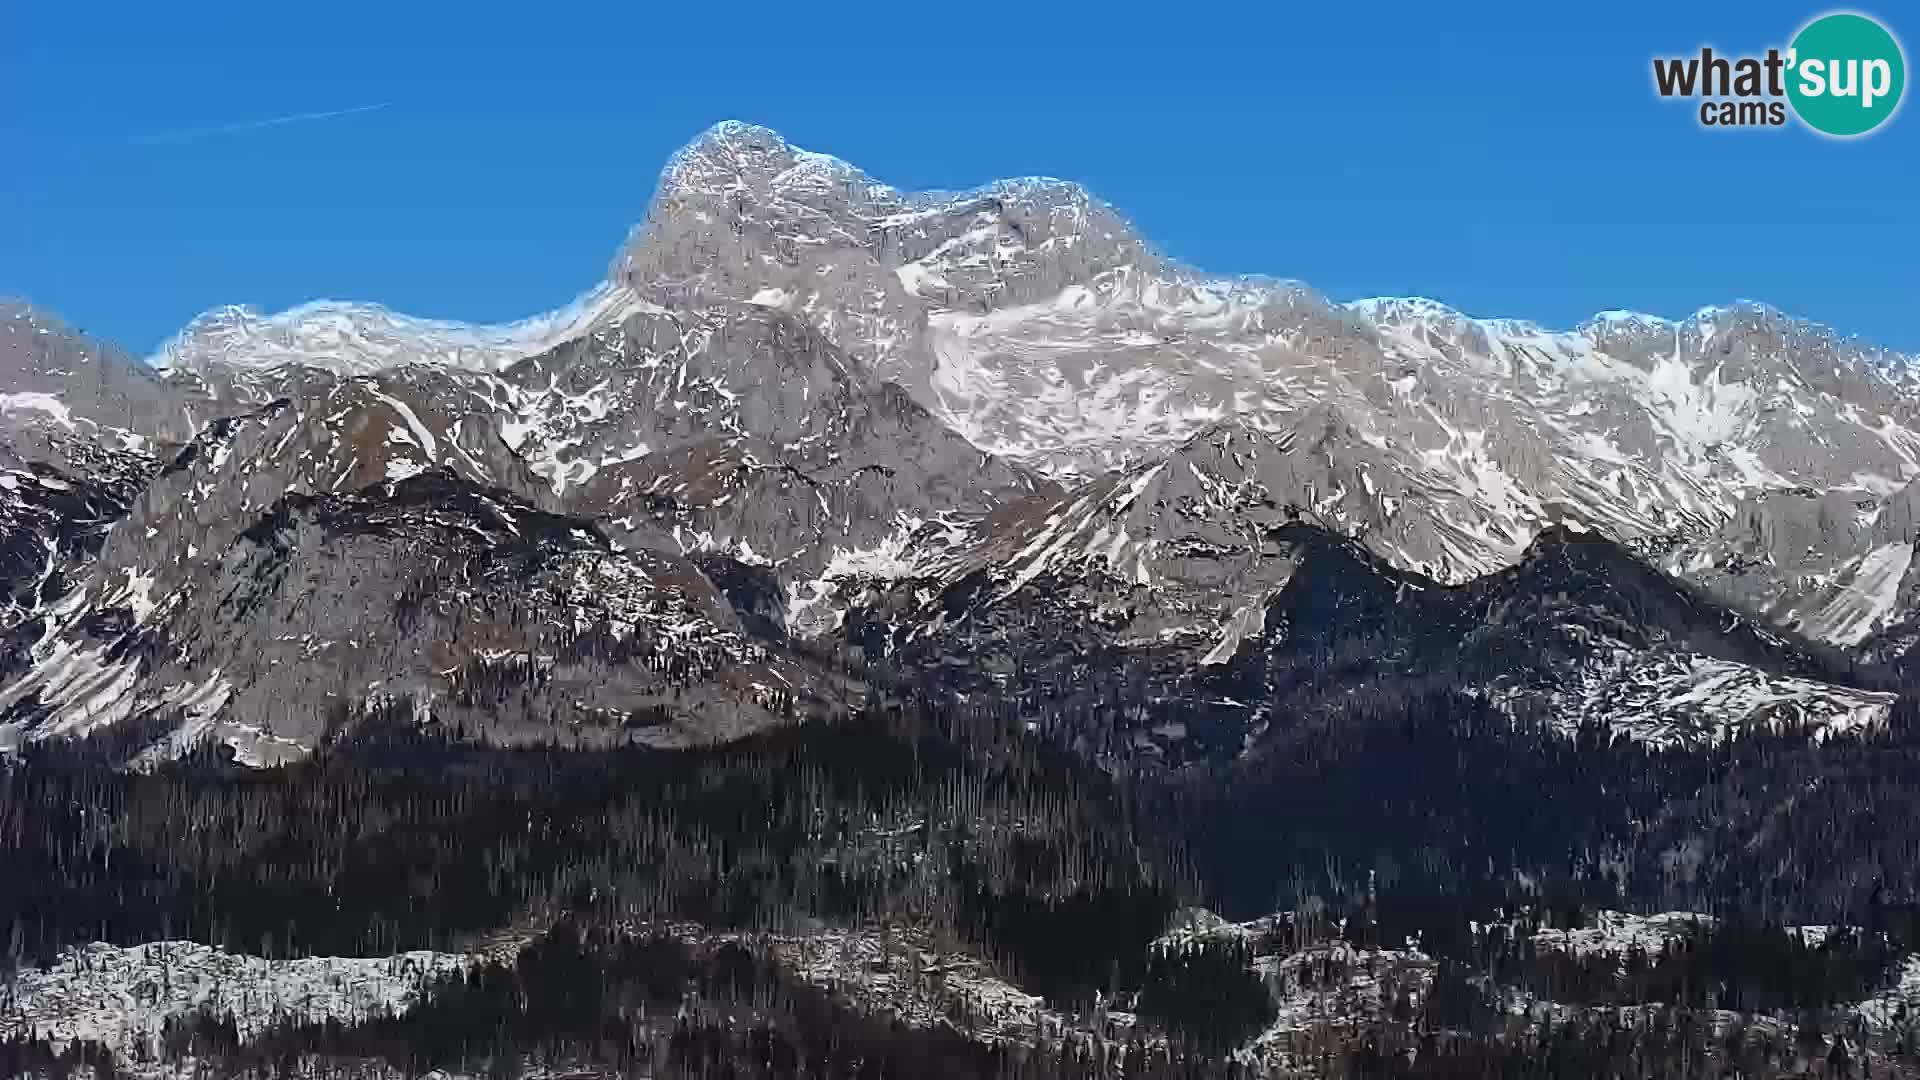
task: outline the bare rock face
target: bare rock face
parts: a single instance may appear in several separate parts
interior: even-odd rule
[[[21,302],[0,298],[0,423],[10,439],[20,437],[21,429],[52,429],[119,446],[151,439],[180,440],[190,433],[192,400],[177,387],[168,385],[150,367],[115,346],[89,338],[48,313]]]
[[[906,193],[758,127],[726,123],[677,153],[605,280],[566,308],[504,326],[468,326],[327,301],[272,315],[232,307],[203,315],[143,364],[22,304],[0,305],[0,743],[123,728],[149,757],[223,737],[258,761],[304,751],[335,725],[393,710],[506,738],[713,739],[847,703],[866,689],[806,658],[854,659],[959,692],[1084,705],[1112,732],[1165,717],[1158,700],[1229,700],[1205,726],[1223,749],[1248,748],[1281,704],[1312,699],[1287,681],[1307,586],[1340,559],[1351,602],[1311,610],[1315,635],[1389,648],[1393,680],[1469,677],[1486,693],[1567,724],[1681,716],[1632,728],[1647,738],[1718,738],[1802,709],[1808,726],[1839,731],[1880,708],[1868,679],[1821,648],[1903,663],[1919,638],[1920,411],[1914,362],[1753,303],[1703,309],[1680,320],[1609,311],[1567,331],[1468,315],[1417,297],[1334,302],[1297,283],[1213,277],[1167,260],[1099,198],[1064,180],[1012,179],[963,193]],[[1616,541],[1595,581],[1658,572],[1721,636],[1658,629],[1645,610],[1541,609],[1582,628],[1575,640],[1515,621],[1549,536]],[[1456,639],[1441,649],[1366,620],[1428,619]],[[1733,692],[1746,706],[1702,719],[1686,695]],[[1740,626],[1781,634],[1779,649],[1733,649]]]
[[[1507,712],[1574,734],[1588,729],[1665,746],[1701,746],[1755,732],[1799,731],[1819,737],[1878,728],[1894,705],[1881,673],[1835,650],[1728,609],[1701,589],[1673,579],[1600,534],[1575,527],[1545,529],[1511,567],[1456,585],[1399,569],[1365,535],[1355,541],[1316,515],[1309,498],[1320,477],[1285,463],[1290,446],[1241,429],[1224,427],[1199,435],[1165,461],[1131,474],[1091,482],[1054,502],[1031,501],[985,531],[989,539],[950,547],[896,575],[856,578],[838,637],[870,661],[885,661],[967,697],[1000,696],[1097,753],[1258,755],[1276,738],[1374,693],[1391,699],[1468,687]]]
[[[1857,646],[1912,614],[1919,586],[1913,555],[1920,529],[1915,519],[1915,488],[1910,485],[1885,498],[1860,490],[1803,488],[1769,492],[1744,502],[1716,531],[1669,559],[1679,571],[1745,609],[1760,612],[1784,626],[1841,646]]]
[[[83,732],[104,725],[149,721],[162,733],[148,752],[169,755],[210,737],[233,744],[244,761],[268,763],[298,754],[341,725],[391,710],[502,740],[683,743],[737,735],[772,722],[848,705],[838,688],[793,658],[748,636],[722,594],[691,563],[667,553],[618,549],[589,522],[542,512],[500,489],[480,487],[449,469],[435,469],[350,494],[284,494],[234,528],[206,520],[155,540],[148,550],[168,567],[164,574],[129,569],[140,560],[127,550],[108,551],[78,595],[73,613],[33,649],[37,663],[0,696],[15,741]],[[195,466],[158,478],[128,522],[135,527],[169,505],[159,494]]]
[[[162,464],[158,458],[190,433],[194,399],[158,378],[149,367],[115,347],[80,334],[55,317],[17,301],[0,301],[0,598],[0,676],[11,678],[34,667],[33,647],[49,631],[50,611],[67,597],[76,579],[109,541],[113,528]]]

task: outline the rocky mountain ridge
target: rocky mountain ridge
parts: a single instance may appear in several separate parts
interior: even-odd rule
[[[1533,564],[1542,538],[1591,530],[1787,636],[1892,659],[1920,599],[1912,483],[1920,474],[1920,411],[1914,363],[1756,304],[1706,309],[1680,321],[1609,311],[1568,332],[1468,316],[1426,299],[1333,302],[1292,283],[1210,277],[1160,256],[1114,209],[1067,181],[1018,179],[959,194],[901,192],[760,127],[719,124],[675,156],[605,282],[563,310],[497,328],[413,319],[371,306],[321,303],[270,316],[233,308],[198,318],[145,366],[18,305],[0,323],[8,568],[6,739],[14,743],[168,712],[174,733],[266,732],[231,673],[244,662],[267,702],[294,686],[393,679],[388,659],[314,660],[312,641],[363,640],[415,655],[401,696],[424,716],[453,699],[446,673],[487,650],[461,621],[393,629],[392,593],[516,610],[515,648],[542,672],[561,662],[552,625],[688,626],[718,651],[694,681],[745,670],[718,698],[640,691],[590,708],[577,690],[523,732],[537,736],[562,712],[667,710],[677,737],[720,737],[850,692],[790,648],[874,663],[932,660],[973,688],[1023,696],[1083,668],[1020,660],[1076,640],[1165,693],[1189,692],[1259,649],[1308,551],[1349,542],[1391,596],[1475,588]],[[1664,702],[1693,693],[1747,702],[1691,733],[1742,731],[1787,699],[1821,732],[1870,725],[1887,703],[1860,672],[1680,645],[1687,636],[1615,627],[1554,674],[1547,707],[1640,733]],[[614,566],[640,595],[631,613],[533,606],[447,583],[445,566],[512,565],[530,581],[571,574],[618,598],[583,562]],[[233,605],[275,574],[336,610],[293,654],[259,643]],[[288,726],[290,746],[309,746],[326,726],[317,713]],[[527,529],[556,540],[522,559]],[[294,592],[256,600],[280,619]]]

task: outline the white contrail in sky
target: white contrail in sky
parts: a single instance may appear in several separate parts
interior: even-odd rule
[[[131,137],[128,141],[135,144],[148,144],[170,142],[245,132],[283,125],[341,117],[376,111],[389,107],[393,102],[383,102],[374,104],[344,109],[294,114],[253,121],[233,123],[212,127],[172,131]]]

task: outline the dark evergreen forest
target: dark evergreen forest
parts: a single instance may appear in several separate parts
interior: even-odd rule
[[[640,1076],[1227,1076],[1249,1067],[1227,1053],[1272,1022],[1273,1004],[1246,943],[1150,949],[1177,910],[1201,904],[1238,920],[1277,912],[1293,943],[1340,940],[1364,949],[1418,946],[1436,965],[1427,994],[1399,993],[1383,1018],[1298,1052],[1318,1072],[1356,1076],[1788,1075],[1812,1061],[1805,1031],[1822,1031],[1817,1067],[1829,1076],[1901,1059],[1906,1035],[1871,1040],[1827,1015],[1886,986],[1901,955],[1920,946],[1916,706],[1905,699],[1884,732],[1853,740],[1754,737],[1712,751],[1662,752],[1588,731],[1573,739],[1497,712],[1473,696],[1440,692],[1401,700],[1356,693],[1343,710],[1274,731],[1257,757],[1129,770],[1098,766],[1007,714],[913,703],[774,730],[727,746],[675,751],[487,747],[397,713],[367,717],[302,764],[261,772],[207,752],[148,773],[110,768],[125,746],[100,740],[51,748],[0,773],[0,897],[7,968],[45,964],[71,944],[186,938],[271,958],[467,948],[506,932],[533,941],[520,954],[441,985],[425,1008],[351,1027],[282,1027],[244,1046],[216,1021],[170,1031],[169,1048],[263,1075],[301,1069],[502,1070],[527,1059]],[[911,918],[1074,1017],[1123,1003],[1141,1023],[1108,1039],[985,1043],[877,1019],[794,977],[765,945],[779,934]],[[1537,930],[1578,925],[1597,907],[1700,911],[1725,918],[1674,948],[1617,959],[1536,949]],[[97,1050],[22,1041],[0,1048],[7,1073],[103,1064]],[[1516,1026],[1498,1000],[1512,991],[1574,1006],[1640,1006],[1631,1022],[1596,1008],[1572,1018]],[[1715,1027],[1716,1014],[1794,1018],[1778,1039]],[[1811,945],[1781,927],[1812,922],[1859,927]],[[734,937],[700,942],[659,931],[676,923]]]

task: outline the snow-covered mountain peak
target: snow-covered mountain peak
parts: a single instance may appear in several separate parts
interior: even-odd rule
[[[1669,330],[1675,325],[1674,321],[1655,315],[1623,309],[1610,309],[1597,312],[1582,323],[1577,329],[1590,334],[1618,330],[1638,331]]]
[[[219,708],[227,687],[278,693],[241,636],[181,653],[171,681],[156,682],[89,627],[156,627],[161,604],[178,653],[227,616],[209,597],[233,551],[279,568],[244,532],[277,506],[304,508],[279,536],[313,589],[333,587],[324,538],[340,519],[383,536],[423,511],[461,535],[401,546],[428,559],[491,553],[527,521],[460,513],[461,497],[406,500],[440,482],[498,491],[614,541],[592,558],[654,550],[692,582],[711,572],[752,626],[814,636],[857,624],[868,592],[914,615],[1023,636],[1067,613],[1108,628],[1112,643],[1217,668],[1233,657],[1301,560],[1290,538],[1306,529],[1363,556],[1385,605],[1409,582],[1462,584],[1523,565],[1580,528],[1827,641],[1850,644],[1900,625],[1919,602],[1920,413],[1909,364],[1762,305],[1741,302],[1676,319],[1609,309],[1569,329],[1471,315],[1428,297],[1380,297],[1340,304],[1295,281],[1210,275],[1166,258],[1085,187],[1050,178],[1009,179],[964,192],[907,193],[759,127],[719,124],[675,155],[607,281],[562,310],[496,327],[417,318],[365,303],[319,302],[273,314],[232,306],[201,315],[146,364],[85,362],[109,354],[15,308],[0,306],[0,430],[21,462],[45,461],[42,444],[177,411],[182,431],[126,464],[129,493],[56,494],[91,462],[60,459],[58,475],[15,470],[19,496],[0,503],[28,531],[15,619],[58,618],[23,644],[19,723],[40,728],[125,681],[125,706]],[[60,507],[83,502],[124,520],[109,535],[61,541],[46,524]],[[409,588],[388,547],[369,541],[353,571]],[[589,558],[571,547],[552,572]]]
[[[925,217],[984,199],[1001,198],[1087,211],[1101,202],[1079,182],[1042,175],[1002,178],[971,189],[907,192],[872,178],[863,169],[839,157],[794,146],[775,130],[731,119],[713,125],[673,155],[661,176],[654,203],[674,205],[688,194],[714,193],[836,196],[845,200],[851,209],[871,217],[875,228],[901,228]]]
[[[675,154],[663,172],[655,202],[670,204],[685,193],[725,191],[771,191],[836,193],[853,200],[891,206],[901,199],[892,188],[870,181],[861,170],[839,158],[794,147],[775,131],[739,121],[723,121],[708,129]]]
[[[1419,320],[1446,321],[1473,321],[1472,317],[1441,301],[1421,296],[1376,296],[1349,301],[1347,306],[1377,321],[1398,323]]]

